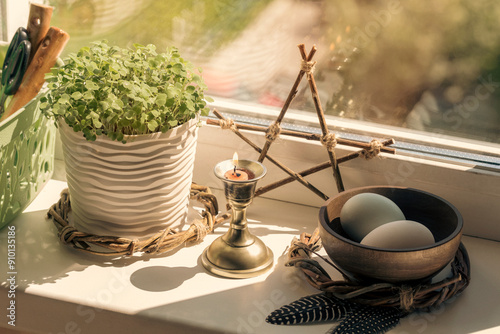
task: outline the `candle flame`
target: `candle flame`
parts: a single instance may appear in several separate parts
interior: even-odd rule
[[[235,167],[235,169],[238,164],[238,156],[237,152],[234,152],[232,160],[233,160],[232,162]]]

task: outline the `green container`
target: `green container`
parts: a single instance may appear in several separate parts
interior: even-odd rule
[[[0,230],[25,210],[25,209],[39,193],[50,179],[53,173],[56,130],[54,122],[41,115],[39,96],[28,103],[25,107],[9,117],[0,124],[0,159],[2,166],[0,170]]]

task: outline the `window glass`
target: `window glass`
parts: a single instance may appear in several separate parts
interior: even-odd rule
[[[300,58],[297,44],[304,43],[308,51],[313,44],[317,45],[315,77],[325,113],[334,116],[486,141],[500,144],[500,20],[500,2],[484,0],[448,0],[429,2],[416,0],[358,1],[296,0],[179,0],[49,0],[55,9],[52,23],[69,32],[71,37],[65,53],[75,51],[94,40],[105,39],[122,46],[138,43],[155,43],[160,51],[167,45],[177,46],[185,57],[204,69],[204,76],[211,96],[281,107],[298,73]],[[304,79],[291,108],[308,111],[315,111],[307,85]]]
[[[7,36],[7,21],[6,4],[5,0],[0,0],[0,43],[1,41],[5,41],[8,39]]]
[[[7,51],[10,41],[19,27],[26,27],[29,14],[29,0],[0,0],[0,65],[3,64],[5,55]]]

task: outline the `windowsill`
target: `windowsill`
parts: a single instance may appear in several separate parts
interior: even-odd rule
[[[292,184],[267,194],[267,198],[256,198],[247,212],[251,230],[271,248],[275,257],[275,264],[272,270],[259,277],[241,280],[219,278],[206,273],[200,262],[200,255],[211,242],[225,231],[225,225],[219,228],[202,242],[179,250],[169,255],[145,257],[136,256],[115,261],[75,251],[59,243],[54,225],[45,219],[47,208],[58,200],[60,191],[66,187],[62,162],[57,159],[54,177],[25,212],[12,223],[16,228],[16,281],[19,285],[16,292],[16,329],[47,333],[109,333],[112,327],[113,332],[128,333],[147,332],[206,333],[301,333],[305,331],[326,332],[333,324],[329,323],[309,326],[277,326],[264,323],[265,316],[276,308],[317,291],[308,285],[299,271],[284,266],[286,248],[294,238],[303,232],[312,232],[317,225],[318,208],[323,202],[300,185]],[[426,330],[437,332],[470,333],[480,331],[495,333],[500,326],[499,292],[496,287],[500,274],[496,259],[500,256],[500,242],[471,236],[485,233],[486,238],[498,238],[496,219],[486,223],[480,219],[466,219],[466,229],[463,241],[469,253],[472,265],[472,282],[462,295],[431,313],[415,314],[405,319],[391,333],[420,333]],[[206,125],[200,132],[197,153],[194,181],[211,187],[221,204],[225,203],[212,169],[215,162],[228,158],[236,149],[240,156],[254,158],[256,154],[232,133]],[[297,171],[309,166],[324,155],[322,146],[291,139],[284,140],[269,152]],[[397,159],[399,166],[410,163],[403,158],[390,156],[381,160],[355,163],[342,167],[348,188],[361,184],[378,183],[391,169],[390,163]],[[400,181],[413,186],[418,185],[437,190],[441,194],[450,184],[432,186],[433,178],[440,178],[444,172],[449,181],[467,171],[459,167],[419,161],[419,165],[428,164],[425,171],[416,170]],[[328,189],[335,189],[331,174],[327,171],[310,179]],[[498,195],[494,184],[484,184],[482,189],[491,206]],[[283,176],[272,165],[267,164],[268,174],[261,185]],[[7,300],[6,274],[2,274],[2,300]],[[7,245],[7,228],[0,231],[0,245]],[[0,257],[7,258],[7,247],[0,247]],[[247,134],[260,145],[261,136]],[[463,197],[463,193],[450,194],[454,200]],[[330,272],[335,279],[342,278],[335,272]],[[478,186],[470,185],[471,190],[478,191]],[[339,148],[342,153],[348,152],[349,148]],[[0,326],[9,327],[4,319]]]
[[[265,323],[264,319],[271,311],[304,296],[318,292],[308,285],[298,270],[284,266],[286,248],[294,237],[303,232],[312,232],[316,226],[318,208],[262,198],[255,199],[248,212],[250,229],[272,249],[276,264],[267,274],[251,279],[224,279],[207,274],[200,262],[200,255],[211,242],[225,231],[225,226],[218,228],[201,243],[180,249],[169,256],[136,256],[115,261],[75,251],[60,243],[53,223],[45,218],[47,208],[58,200],[60,191],[67,186],[63,181],[51,180],[27,210],[12,223],[16,229],[16,329],[46,333],[169,333],[282,333],[325,332],[334,325],[330,323],[307,326],[278,326]],[[470,333],[480,331],[495,333],[500,326],[500,308],[497,302],[500,297],[496,284],[500,279],[500,270],[496,262],[500,254],[500,243],[472,237],[464,236],[463,241],[468,250],[472,266],[472,282],[463,294],[433,312],[411,315],[390,333],[420,333],[425,330],[432,332]],[[4,270],[2,282],[2,300],[7,300],[6,278]],[[0,231],[0,245],[7,245],[7,228]],[[7,259],[7,247],[0,247],[0,256]],[[220,202],[224,203],[221,192],[213,190]],[[341,279],[340,275],[332,271],[332,278]],[[5,316],[0,326],[8,327]]]

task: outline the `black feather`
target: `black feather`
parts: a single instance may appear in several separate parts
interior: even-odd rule
[[[395,308],[367,306],[339,299],[329,294],[321,293],[301,298],[272,312],[266,319],[266,322],[278,325],[291,325],[316,322],[333,321],[340,321],[339,325],[332,328],[325,334],[383,334],[396,326],[404,315],[402,312]]]
[[[301,298],[272,312],[266,319],[268,323],[280,325],[290,325],[313,322],[318,322],[338,320],[340,319],[350,312],[351,304],[334,297],[323,293]]]
[[[381,334],[386,332],[395,327],[399,322],[403,315],[400,311],[394,308],[382,307],[376,307],[364,305],[357,305],[352,307],[352,311],[341,321],[339,325],[328,331],[327,334]]]

